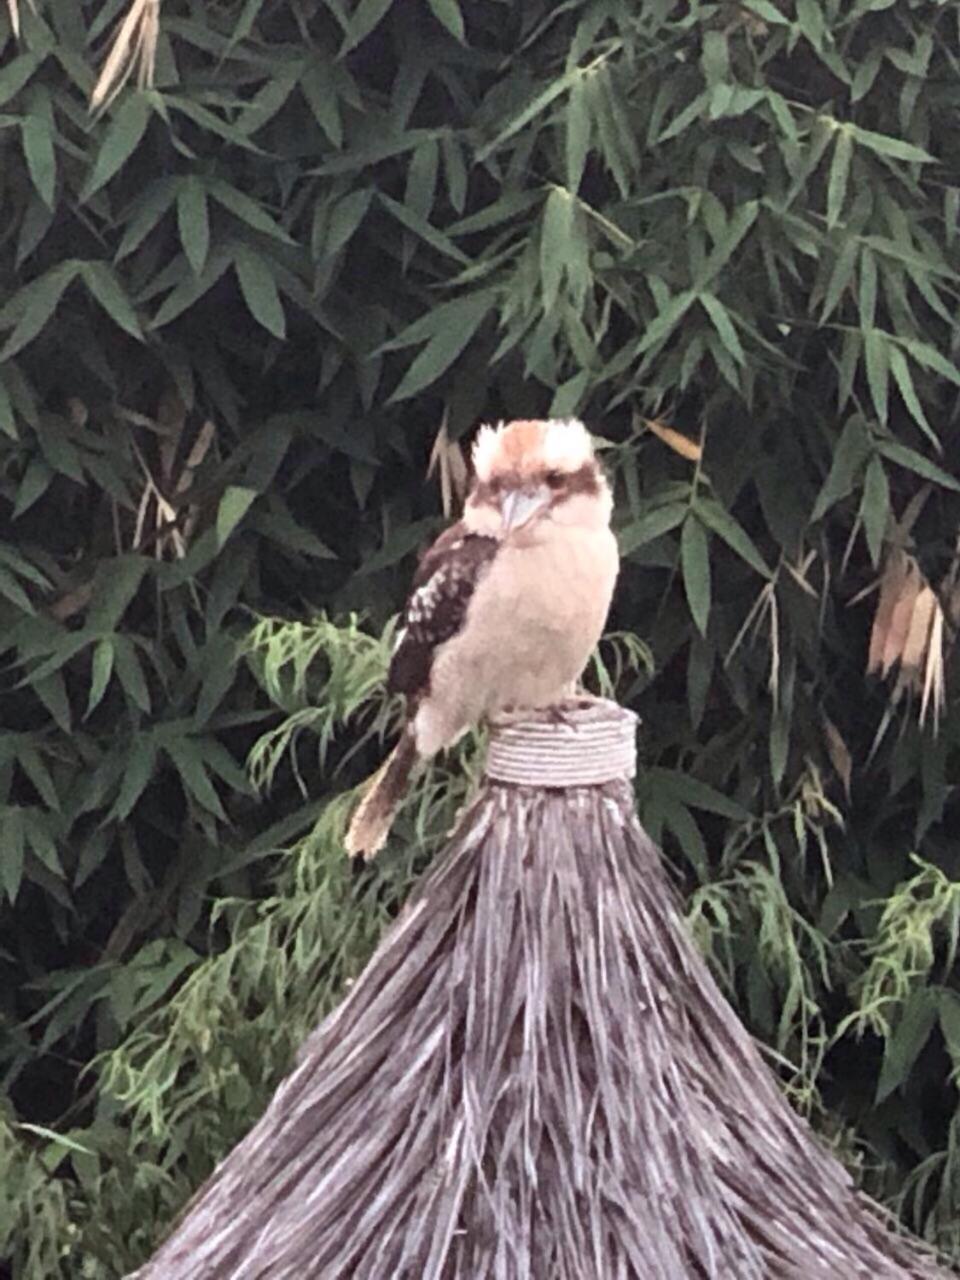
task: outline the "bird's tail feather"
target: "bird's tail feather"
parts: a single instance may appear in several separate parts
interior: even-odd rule
[[[345,840],[346,851],[352,856],[361,855],[368,859],[372,858],[384,845],[394,818],[404,796],[409,778],[418,756],[413,733],[407,728],[390,755],[372,779],[369,787],[354,813]]]

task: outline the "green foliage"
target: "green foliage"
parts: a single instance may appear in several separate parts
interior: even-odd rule
[[[118,1276],[144,1256],[178,1206],[245,1126],[310,1026],[357,969],[447,825],[474,769],[476,742],[425,778],[384,861],[359,874],[339,856],[345,791],[374,766],[393,720],[377,684],[413,553],[439,526],[435,495],[421,480],[439,423],[457,441],[480,419],[579,413],[607,439],[624,562],[611,639],[594,673],[643,716],[641,816],[677,866],[691,921],[740,1014],[776,1055],[785,1084],[867,1183],[913,1226],[960,1258],[960,1046],[953,638],[960,472],[956,462],[958,215],[953,115],[960,92],[951,6],[920,0],[885,6],[846,0],[751,0],[739,7],[612,0],[394,0],[198,4],[164,0],[153,84],[128,84],[96,114],[87,105],[118,2],[39,0],[0,11],[0,128],[5,230],[0,236],[0,604],[5,677],[0,688],[0,1072],[0,1255],[19,1277]],[[878,578],[905,551],[940,602],[920,668],[907,662],[910,635],[866,677]],[[948,710],[917,722],[944,676]]]

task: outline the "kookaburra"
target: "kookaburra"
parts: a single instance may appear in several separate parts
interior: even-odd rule
[[[438,537],[419,562],[389,668],[388,689],[406,695],[406,719],[401,738],[355,812],[346,839],[347,852],[370,857],[382,847],[414,766],[453,742],[480,720],[501,710],[547,707],[569,697],[603,631],[618,570],[617,544],[610,528],[612,496],[583,424],[573,420],[546,420],[482,427],[473,449],[474,480],[461,520]]]

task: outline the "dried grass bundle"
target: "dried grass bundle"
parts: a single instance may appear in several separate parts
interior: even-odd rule
[[[943,1274],[923,1252],[894,1234],[789,1107],[751,1040],[721,995],[683,926],[655,848],[636,823],[631,786],[620,781],[561,789],[486,782],[439,863],[431,870],[343,1003],[307,1041],[300,1060],[257,1125],[213,1176],[139,1280],[249,1280],[351,1277],[360,1280],[756,1280],[933,1277]]]
[[[131,0],[130,6],[118,29],[99,78],[91,95],[91,108],[96,109],[110,104],[121,91],[135,70],[137,74],[137,84],[142,89],[153,85],[156,51],[159,33],[160,0]]]

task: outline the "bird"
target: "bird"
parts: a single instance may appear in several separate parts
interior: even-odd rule
[[[618,546],[610,525],[614,499],[585,425],[577,419],[520,420],[480,427],[472,450],[473,478],[461,519],[443,532],[421,556],[401,619],[387,675],[387,691],[405,695],[405,718],[399,741],[368,786],[349,824],[344,846],[350,855],[371,858],[383,847],[414,769],[480,722],[500,712],[555,707],[571,697],[605,626],[619,568]]]

